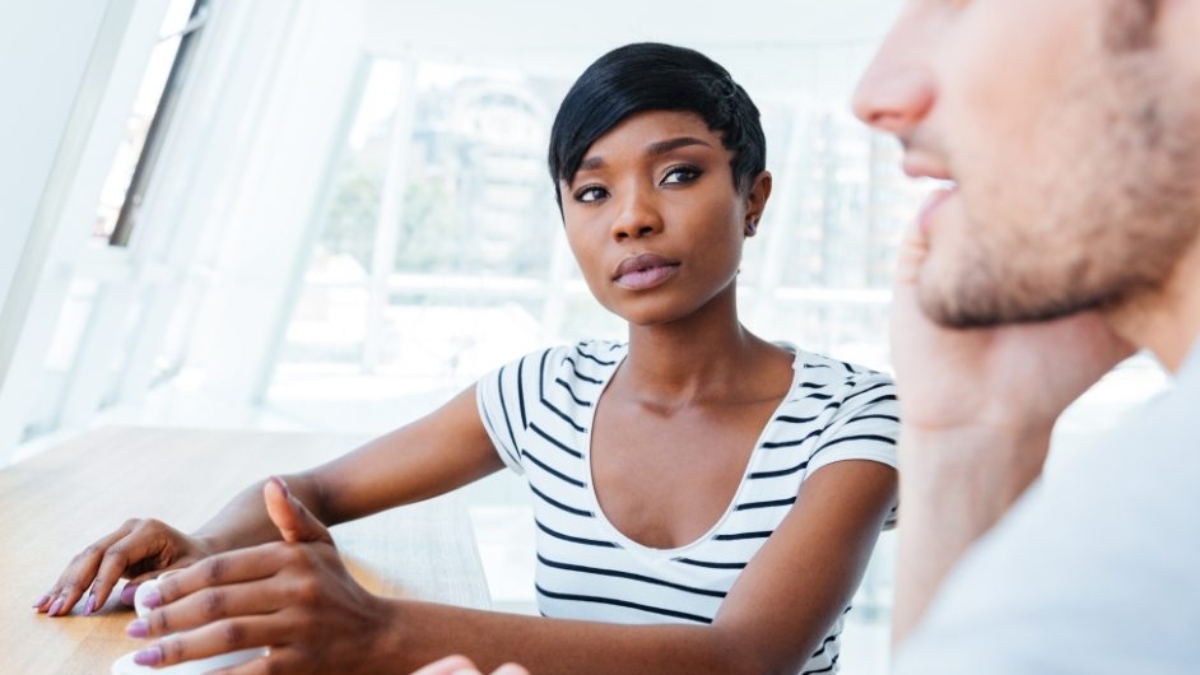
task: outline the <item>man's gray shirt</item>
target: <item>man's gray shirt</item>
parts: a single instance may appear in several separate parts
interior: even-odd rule
[[[1100,674],[1200,674],[1200,342],[1176,376],[1174,386],[1098,447],[1084,451],[1050,479],[1034,485],[1002,521],[970,550],[944,584],[923,622],[903,645],[896,662],[896,675],[939,674],[972,675],[1061,673]]]

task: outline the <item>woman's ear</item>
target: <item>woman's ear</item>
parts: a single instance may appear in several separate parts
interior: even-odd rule
[[[745,230],[746,236],[754,236],[762,219],[766,204],[772,190],[772,177],[770,172],[764,170],[754,177],[749,190],[746,195]]]

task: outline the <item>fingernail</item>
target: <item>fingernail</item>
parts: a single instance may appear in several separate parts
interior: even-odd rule
[[[47,603],[50,599],[50,595],[43,595],[35,602],[33,606],[35,609],[39,609]]]
[[[290,499],[292,496],[288,487],[286,483],[282,478],[277,476],[273,476],[272,479],[281,489],[286,497]]]
[[[94,591],[89,596],[86,603],[84,611],[84,615],[88,615],[92,614],[95,610],[96,602],[96,597]]]
[[[149,636],[149,625],[147,621],[143,619],[136,619],[127,626],[126,632],[130,637],[139,638],[144,638]]]
[[[143,606],[148,609],[153,609],[159,607],[162,603],[161,595],[157,588],[152,588],[145,596],[142,601]]]
[[[127,605],[133,605],[136,591],[138,587],[138,584],[126,583],[120,594],[120,603]]]
[[[157,666],[162,660],[162,652],[160,647],[152,647],[136,652],[134,656],[134,662],[139,665],[148,666]]]
[[[54,616],[58,614],[63,607],[65,603],[65,598],[59,597],[54,602],[51,606],[48,612],[49,615]]]

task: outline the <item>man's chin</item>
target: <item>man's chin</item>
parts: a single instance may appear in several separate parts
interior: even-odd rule
[[[1048,322],[1104,307],[1106,302],[1094,299],[1010,298],[1001,293],[967,292],[960,288],[952,293],[930,291],[919,293],[920,303],[923,313],[933,322],[943,327],[955,329],[984,329],[1010,325]]]

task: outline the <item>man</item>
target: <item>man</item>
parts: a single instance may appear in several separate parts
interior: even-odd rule
[[[893,352],[902,407],[900,544],[894,631],[898,673],[1200,673],[1200,410],[1200,49],[1200,2],[1185,0],[912,0],[859,85],[854,111],[872,127],[894,134],[904,146],[906,172],[955,182],[931,198],[902,249],[893,319]],[[1052,426],[1065,407],[1132,348],[1149,349],[1176,377],[1175,390],[1149,405],[1133,423],[1047,481],[1038,484]]]
[[[1200,673],[1200,225],[1200,1],[1187,0],[910,0],[856,93],[855,113],[871,126],[895,135],[905,147],[905,171],[953,182],[929,201],[902,249],[893,314],[893,352],[905,425],[901,440],[901,526],[894,633],[897,673]],[[1067,464],[1051,481],[1039,482],[1052,427],[1066,406],[1135,347],[1150,350],[1174,375],[1174,389],[1151,403],[1107,441]],[[460,660],[421,673],[441,675],[469,666]]]

